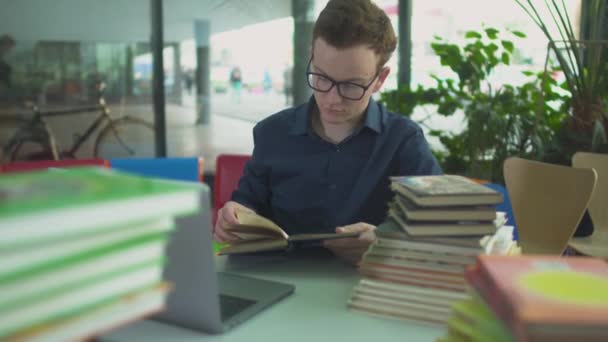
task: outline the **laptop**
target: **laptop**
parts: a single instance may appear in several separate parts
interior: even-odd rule
[[[295,287],[293,285],[235,274],[220,272],[216,272],[214,262],[211,231],[211,212],[209,188],[201,183],[200,212],[194,215],[176,218],[176,227],[167,246],[166,253],[167,260],[163,275],[165,280],[172,283],[174,287],[167,299],[166,309],[154,317],[154,319],[191,329],[211,333],[223,333],[294,292]]]

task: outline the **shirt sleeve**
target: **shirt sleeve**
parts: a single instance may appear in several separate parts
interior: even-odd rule
[[[399,152],[399,175],[438,175],[443,174],[441,167],[432,153],[421,129],[419,127],[412,135],[405,140]]]
[[[263,215],[268,212],[269,194],[269,171],[264,162],[264,144],[260,139],[259,127],[256,126],[253,131],[254,147],[252,158],[246,163],[243,175],[240,179],[237,188],[233,193],[231,199]]]

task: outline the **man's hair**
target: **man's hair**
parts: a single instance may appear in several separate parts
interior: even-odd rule
[[[396,47],[397,40],[389,18],[383,10],[369,0],[330,0],[320,14],[315,24],[313,34],[313,43],[320,37],[333,46],[339,49],[349,48],[359,45],[365,45],[372,49],[380,58],[378,66],[378,70],[387,62]]]

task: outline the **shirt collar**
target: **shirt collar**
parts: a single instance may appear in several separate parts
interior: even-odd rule
[[[292,126],[289,132],[293,135],[304,135],[308,133],[311,128],[310,123],[310,117],[312,109],[317,105],[312,95],[307,103],[294,108],[295,114],[295,118]],[[370,98],[368,106],[366,110],[363,126],[368,128],[378,133],[382,133],[382,112],[380,108],[381,106],[372,98]]]

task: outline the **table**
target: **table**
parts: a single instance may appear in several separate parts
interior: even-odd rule
[[[150,320],[137,322],[102,336],[102,341],[266,341],[363,341],[368,342],[391,341],[434,341],[445,333],[444,328],[428,324],[402,321],[376,317],[347,309],[346,303],[352,289],[359,279],[357,269],[325,253],[294,253],[294,255],[216,257],[215,262],[218,270],[236,273],[294,284],[296,288],[295,293],[255,316],[223,335],[210,335],[200,332],[181,328]]]

